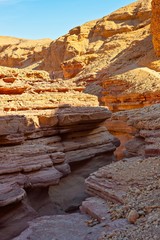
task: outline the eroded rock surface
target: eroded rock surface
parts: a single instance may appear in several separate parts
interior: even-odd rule
[[[43,240],[52,238],[53,236],[59,239],[72,240],[81,239],[93,239],[98,240],[113,239],[117,240],[121,238],[132,239],[159,239],[159,220],[160,214],[159,207],[159,182],[160,166],[159,157],[144,159],[138,158],[126,159],[122,162],[117,162],[99,169],[98,171],[90,175],[86,182],[87,191],[92,195],[97,196],[88,199],[82,203],[81,210],[93,218],[90,218],[83,214],[78,213],[74,214],[43,217],[37,219],[29,223],[29,227],[14,240],[37,239],[41,239]],[[136,214],[136,224],[130,224],[129,217],[134,211]],[[58,230],[63,226],[63,232]]]
[[[98,237],[100,237],[104,228],[107,228],[110,233],[115,230],[119,226],[120,229],[125,227],[124,226],[125,221],[117,221],[113,224],[108,225],[107,222],[102,224],[98,223],[98,222],[93,225],[89,223],[93,222],[90,218],[85,215],[84,215],[77,213],[76,213],[68,215],[48,216],[40,218],[38,218],[32,222],[30,222],[30,224],[29,228],[24,231],[21,235],[16,238],[13,239],[16,240],[27,240],[28,238],[32,240],[35,239],[42,239],[40,240],[52,239],[71,240],[69,239],[78,240],[82,240],[86,239],[90,240],[94,240],[101,239]],[[63,231],[59,231],[59,229],[63,229]]]
[[[105,230],[104,236],[98,239],[114,239],[116,240],[125,238],[128,239],[154,239],[158,240],[160,232],[159,226],[160,212],[159,190],[160,190],[159,178],[160,174],[160,158],[158,157],[144,159],[140,158],[123,159],[125,160],[103,167],[96,172],[90,175],[90,176],[86,181],[86,185],[88,193],[95,196],[95,195],[107,201],[106,206],[109,206],[109,210],[111,219],[113,221],[116,219],[121,219],[125,218],[129,220],[129,216],[131,216],[131,211],[133,217],[133,212],[136,213],[136,224],[131,224],[124,230],[116,230],[110,234],[110,233]]]
[[[126,111],[118,112],[113,114],[110,120],[107,120],[106,123],[107,128],[116,136],[121,140],[121,145],[119,150],[117,150],[117,154],[119,158],[136,156],[145,156],[147,157],[160,155],[160,147],[159,143],[160,137],[160,104],[156,104],[149,107],[145,107],[141,109]]]
[[[1,59],[0,64],[4,66],[20,67],[27,70],[35,69],[46,70],[55,81],[54,83],[50,81],[43,83],[34,82],[34,92],[45,92],[45,88],[49,92],[61,91],[66,92],[68,88],[77,91],[89,93],[99,97],[99,101],[114,111],[144,107],[160,101],[159,69],[160,63],[154,52],[150,28],[151,16],[151,0],[139,0],[110,14],[100,19],[92,21],[72,29],[65,35],[54,41],[48,40],[42,40],[34,41],[28,40],[7,38],[1,37],[2,49],[0,53]],[[18,91],[22,93],[26,92],[26,81],[19,81],[20,87],[16,82],[12,84],[14,88],[11,90],[11,82],[15,80],[6,78],[4,81],[8,82],[8,87],[1,85],[1,92],[6,93],[10,91],[14,93]],[[152,26],[153,38],[158,34],[158,23],[157,25],[158,8],[153,8]],[[56,82],[61,83],[61,87],[56,87]],[[26,44],[26,49],[23,48]]]
[[[52,186],[58,184],[61,178],[71,173],[70,164],[78,162],[84,162],[96,158],[103,159],[104,164],[114,159],[113,153],[119,144],[119,140],[112,136],[102,124],[106,118],[111,117],[111,112],[105,108],[97,107],[72,107],[66,105],[50,110],[40,110],[12,111],[7,112],[1,111],[0,122],[0,161],[1,165],[0,174],[0,207],[2,216],[0,223],[4,225],[1,230],[0,238],[5,240],[15,236],[27,226],[27,221],[35,216],[33,208],[31,214],[23,212],[24,205],[27,195],[24,189]],[[17,208],[17,219],[21,213],[25,217],[22,220],[23,224],[12,227],[13,217],[6,219],[5,212],[7,213],[7,206],[10,205],[10,212],[13,212],[14,205],[18,203],[22,205],[21,209]],[[28,202],[28,207],[31,205]]]
[[[36,187],[57,184],[62,176],[69,173],[69,163],[79,161],[84,161],[92,158],[97,155],[103,154],[109,152],[113,152],[118,144],[118,140],[114,139],[107,131],[104,127],[97,126],[106,119],[110,117],[111,113],[107,110],[102,108],[79,108],[74,108],[58,108],[54,111],[40,112],[42,111],[25,113],[18,115],[8,114],[0,117],[1,125],[0,157],[1,165],[0,175],[1,183],[13,184],[13,182],[18,184],[22,187]],[[15,201],[23,199],[22,198],[20,193],[13,189],[12,191],[17,192],[17,197]],[[6,206],[8,203],[8,198],[10,198],[10,194],[6,195]],[[5,205],[5,199],[0,203],[1,207]],[[3,193],[4,186],[2,184],[1,188]],[[9,194],[12,190],[8,190]]]
[[[102,18],[71,29],[68,34],[54,41],[48,39],[35,41],[5,37],[0,38],[1,47],[0,52],[0,84],[0,167],[0,239],[7,240],[12,238],[27,228],[17,239],[49,239],[53,238],[69,240],[84,239],[100,240],[109,239],[152,239],[159,240],[159,198],[160,112],[160,84],[159,80],[160,62],[154,53],[150,29],[151,15],[151,0],[141,0],[122,8],[109,15]],[[42,193],[41,187],[49,187],[49,194],[54,202],[61,206],[61,213],[74,211],[80,204],[79,200],[83,202],[81,209],[83,215],[79,213],[67,215],[47,216],[35,219],[28,224],[27,222],[38,216],[36,210],[40,207],[40,216],[44,215],[44,205],[40,203],[34,208],[35,202],[32,198],[38,201],[38,196],[47,201]],[[80,199],[78,195],[84,182],[92,163],[104,161],[108,162],[114,159],[113,153],[119,145],[119,140],[109,133],[102,124],[107,118],[106,125],[110,132],[121,140],[121,147],[117,153],[118,158],[139,156],[135,158],[126,158],[122,161],[102,168],[86,179],[87,193],[95,196],[84,200],[84,195]],[[159,56],[158,35],[158,1],[152,1],[153,10],[152,25],[153,40],[155,51]],[[72,167],[79,163],[84,164],[89,168],[82,173],[80,169],[70,174]],[[107,109],[97,107],[99,103],[96,95],[101,103],[113,111],[126,110],[130,110],[111,114]],[[48,214],[54,214],[53,205],[48,205]],[[137,110],[131,110],[140,107],[155,105]],[[67,181],[65,186],[65,177],[69,174]],[[89,214],[91,218],[84,215]],[[82,174],[78,179],[78,174]],[[48,190],[44,188],[44,192]]]
[[[155,51],[158,57],[159,55],[160,57],[160,28],[159,24],[160,10],[160,1],[158,0],[152,0],[152,18],[151,29],[153,36],[153,43]]]
[[[46,53],[49,46],[52,41],[51,39],[33,40],[22,39],[11,37],[5,37],[1,36],[0,39],[0,46],[1,44],[0,53],[0,65],[3,66],[14,67],[23,68],[27,68],[33,69],[38,65],[40,65],[43,59],[43,57]]]

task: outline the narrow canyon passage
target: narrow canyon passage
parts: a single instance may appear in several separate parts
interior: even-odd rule
[[[25,203],[25,207],[20,204],[13,204],[4,208],[1,208],[0,215],[0,224],[1,229],[0,234],[0,240],[9,240],[18,235],[28,226],[27,222],[33,218],[43,216],[64,215],[76,212],[79,212],[79,207],[84,200],[89,196],[85,191],[85,187],[84,183],[86,178],[92,173],[96,171],[101,167],[114,161],[115,159],[112,153],[102,154],[91,159],[83,162],[71,163],[71,173],[67,176],[61,179],[60,184],[44,188],[30,188],[26,189],[26,198],[22,201]]]
[[[159,240],[160,232],[160,58],[160,40],[159,7],[160,0],[138,0],[106,16],[83,24],[72,29],[66,34],[54,40],[49,39],[33,40],[0,36],[0,240],[136,240]]]

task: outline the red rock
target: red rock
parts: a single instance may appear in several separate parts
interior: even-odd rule
[[[137,211],[133,209],[133,210],[130,211],[127,218],[129,222],[135,224],[133,223],[137,223],[136,222],[139,217],[139,215]]]

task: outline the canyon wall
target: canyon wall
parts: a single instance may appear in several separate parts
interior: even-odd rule
[[[41,187],[58,184],[60,178],[70,173],[70,169],[69,164],[73,162],[85,161],[86,160],[102,154],[105,162],[104,154],[108,153],[111,157],[116,148],[119,144],[118,140],[108,133],[105,127],[99,127],[101,122],[110,117],[111,113],[107,110],[102,108],[82,107],[72,107],[68,108],[63,107],[48,111],[29,111],[18,113],[14,112],[0,116],[1,127],[0,154],[1,168],[0,172],[1,186],[1,194],[0,207],[22,200],[25,195],[24,187]],[[12,191],[12,198],[10,195]]]
[[[0,65],[3,66],[13,67],[22,68],[27,68],[34,69],[37,65],[41,65],[44,56],[47,52],[47,50],[49,46],[52,41],[51,39],[33,40],[23,39],[11,37],[6,37],[0,36]]]
[[[159,240],[159,235],[157,230],[159,215],[158,199],[159,190],[158,179],[159,175],[160,135],[160,80],[159,42],[158,7],[158,1],[152,1],[153,13],[151,19],[151,0],[139,0],[102,18],[71,29],[69,33],[53,41],[49,39],[35,41],[22,39],[1,37],[0,60],[0,162],[1,166],[0,173],[0,239],[7,240],[12,238],[28,227],[17,239],[22,240],[29,238],[46,240],[46,234],[50,239],[57,235],[60,240],[74,239],[76,229],[76,236],[78,240],[84,239],[99,240],[112,239],[116,236],[121,239],[126,237],[142,239],[142,233],[145,238],[154,239]],[[66,188],[65,184],[59,191],[58,186],[71,176],[72,167],[95,161],[104,161],[104,165],[114,160],[114,152],[118,159],[123,160],[102,168],[89,176],[86,180],[86,193],[95,196],[84,201],[80,209],[84,215],[77,213],[37,218],[28,224],[28,222],[39,215],[32,206],[30,197],[43,187],[43,192],[48,191],[45,187],[52,186],[49,191],[53,193],[52,198],[57,200],[61,190]],[[79,188],[74,174],[70,180]],[[64,190],[65,204],[69,198]],[[133,214],[132,210],[136,213],[133,220],[129,216]],[[153,45],[150,29],[150,22],[153,35]],[[99,103],[106,106],[107,107],[99,107]],[[77,198],[78,196],[71,195],[70,198]],[[43,199],[42,190],[39,196]],[[85,173],[81,173],[84,181]],[[138,225],[128,225],[134,222]],[[108,109],[113,110],[113,114]],[[63,232],[59,229],[63,227]]]
[[[114,111],[138,108],[151,105],[160,102],[159,63],[159,59],[155,56],[152,42],[152,38],[150,29],[151,18],[152,22],[151,27],[153,34],[153,40],[158,32],[157,10],[153,7],[152,19],[151,17],[151,0],[139,0],[104,17],[84,24],[71,29],[67,34],[53,41],[48,39],[34,41],[23,39],[1,37],[0,42],[2,47],[0,51],[0,65],[11,67],[17,67],[29,71],[36,69],[42,70],[48,72],[48,86],[48,91],[57,91],[54,87],[56,82],[60,82],[63,87],[60,91],[65,91],[66,85],[71,89],[75,89],[79,91],[98,96],[100,104],[108,106],[110,110]],[[35,89],[36,92],[43,91],[42,86],[38,89]],[[53,83],[49,78],[56,81]],[[35,81],[35,87],[38,88],[37,84]],[[24,88],[18,91],[23,91]],[[52,90],[49,89],[51,85]]]
[[[153,43],[155,51],[158,57],[159,55],[160,57],[160,27],[159,23],[160,11],[160,1],[158,0],[152,0],[152,18],[151,27],[151,31],[153,35]]]
[[[62,178],[71,173],[71,165],[80,163],[83,164],[96,160],[105,164],[115,160],[114,152],[120,143],[118,139],[109,133],[103,123],[106,119],[110,118],[112,113],[107,108],[98,106],[98,101],[97,97],[82,93],[80,88],[73,83],[69,86],[64,82],[60,82],[52,80],[47,72],[43,71],[32,71],[1,67],[0,80],[0,95],[1,99],[0,106],[0,162],[1,166],[0,173],[0,226],[2,226],[0,233],[0,239],[6,240],[12,238],[18,234],[26,227],[28,221],[38,216],[38,212],[32,207],[27,193],[33,189],[36,189],[30,194],[32,199],[38,188],[44,188],[44,192],[48,195],[46,187],[51,186],[58,185]],[[40,198],[39,202],[43,201]]]
[[[119,149],[117,149],[117,155],[119,158],[128,157],[144,156],[147,157],[159,156],[160,154],[159,137],[160,139],[160,104],[156,104],[151,106],[135,110],[125,111],[114,113],[110,119],[106,121],[106,125],[110,132],[121,140],[121,145]]]

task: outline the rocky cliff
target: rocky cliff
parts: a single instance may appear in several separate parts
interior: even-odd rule
[[[114,113],[110,119],[106,121],[106,125],[110,132],[116,136],[121,140],[121,145],[119,149],[117,149],[117,154],[119,158],[128,157],[143,156],[148,157],[160,155],[160,147],[159,143],[160,133],[160,104],[156,104],[158,105],[154,105],[136,110],[125,111]]]
[[[159,219],[160,215],[159,204],[159,192],[160,188],[159,184],[160,164],[159,157],[155,157],[153,158],[132,158],[123,160],[100,169],[89,177],[86,182],[87,191],[92,195],[99,197],[96,199],[97,205],[101,202],[101,208],[96,211],[93,207],[93,199],[88,199],[88,204],[84,202],[82,206],[84,211],[88,213],[92,216],[97,215],[103,222],[105,217],[106,218],[113,222],[118,221],[122,223],[118,230],[115,228],[111,234],[110,229],[106,228],[98,239],[102,240],[113,239],[152,239],[153,237],[157,240],[159,239]],[[101,213],[102,205],[106,213],[105,216]],[[125,218],[128,222],[123,222],[122,222]],[[126,226],[129,222],[131,226]]]
[[[111,112],[104,108],[94,107],[73,107],[64,105],[60,106],[58,105],[54,109],[42,110],[11,111],[7,113],[1,110],[0,123],[0,160],[1,164],[0,177],[0,204],[1,216],[0,225],[6,224],[1,230],[0,235],[0,239],[10,239],[15,236],[26,227],[28,219],[33,219],[37,214],[30,204],[26,202],[28,197],[26,193],[30,189],[51,186],[59,184],[60,179],[68,175],[71,171],[70,164],[78,163],[82,162],[82,166],[85,162],[92,161],[96,158],[106,164],[114,159],[113,153],[119,144],[119,140],[112,136],[101,123],[107,118],[111,117]],[[24,216],[19,226],[19,220],[20,216]],[[6,214],[10,214],[8,220]],[[16,220],[13,216],[17,216]]]
[[[152,0],[152,18],[151,29],[153,36],[153,43],[155,51],[158,57],[159,55],[160,57],[160,28],[159,24],[160,8],[160,1],[158,0]]]
[[[70,173],[69,163],[83,161],[96,157],[95,156],[107,154],[111,155],[119,144],[118,140],[108,133],[104,127],[100,127],[99,124],[106,119],[110,117],[110,112],[102,108],[80,107],[71,108],[60,107],[50,111],[29,111],[17,113],[13,112],[5,115],[1,114],[0,120],[1,124],[0,156],[1,166],[0,174],[1,184],[1,194],[0,207],[22,200],[25,195],[23,188],[30,187],[37,187],[58,184],[60,178]],[[10,195],[12,191],[12,198]]]
[[[154,51],[158,54],[158,10],[156,1],[152,1],[153,13],[151,19],[151,0],[139,0],[102,18],[71,29],[69,33],[53,41],[49,39],[35,41],[6,37],[0,37],[0,164],[0,240],[12,239],[21,232],[23,233],[15,239],[21,240],[28,239],[50,239],[54,237],[63,240],[75,239],[80,240],[88,239],[92,240],[119,239],[152,239],[159,240],[159,201],[159,186],[158,179],[159,175],[160,135],[160,62]],[[96,170],[115,160],[114,151],[118,159],[123,160]],[[84,180],[87,176],[86,187],[87,193],[84,194]],[[150,28],[150,22],[153,35],[154,49]],[[94,196],[83,201],[89,194]],[[81,213],[77,211],[82,202]],[[118,137],[121,142],[120,147],[116,150],[120,143]],[[100,104],[108,107],[99,107]]]
[[[81,163],[82,166],[90,162],[103,162],[103,165],[115,159],[113,153],[120,144],[118,139],[112,136],[102,124],[106,119],[110,118],[112,113],[106,108],[98,106],[98,101],[96,96],[92,96],[81,92],[81,87],[72,83],[69,88],[65,81],[60,83],[50,78],[48,73],[44,71],[22,70],[14,68],[1,67],[0,82],[0,95],[1,99],[0,106],[0,161],[1,165],[0,174],[0,226],[3,225],[0,232],[0,239],[10,239],[15,236],[27,226],[27,221],[33,219],[38,213],[29,200],[28,191],[32,191],[31,189],[37,189],[44,188],[48,197],[48,191],[46,187],[59,184],[60,180],[72,172],[71,166]],[[36,190],[30,195],[34,196]],[[18,223],[21,216],[21,224]]]
[[[33,40],[22,39],[11,37],[5,37],[1,36],[0,39],[0,65],[3,66],[13,67],[22,68],[28,68],[33,69],[38,65],[40,65],[44,55],[45,55],[47,50],[49,46],[52,41],[51,39]]]
[[[53,70],[55,79],[63,84],[63,79],[68,80],[67,84],[70,88],[73,84],[77,86],[81,86],[81,91],[98,96],[100,103],[107,106],[114,111],[144,107],[160,101],[159,68],[159,59],[155,56],[152,42],[152,38],[150,30],[151,14],[151,0],[140,0],[120,9],[109,15],[97,20],[89,22],[71,29],[68,34],[61,37],[54,41],[48,39],[44,40],[35,41],[20,39],[1,37],[0,65],[20,68],[46,70],[53,78]],[[153,43],[157,32],[158,24],[156,15],[158,10],[153,7],[152,23]]]

